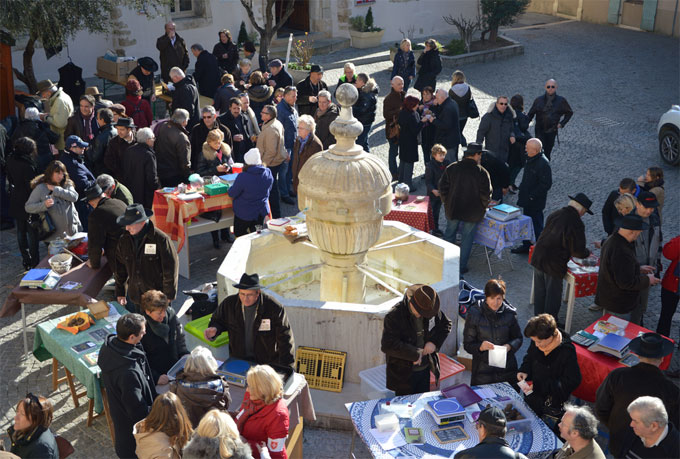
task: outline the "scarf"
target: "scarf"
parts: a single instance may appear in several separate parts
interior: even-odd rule
[[[92,128],[92,122],[94,118],[94,110],[93,113],[87,118],[82,117],[82,113],[81,115],[84,125],[84,135],[85,139],[90,140],[92,140],[94,136],[93,137]]]
[[[143,314],[146,320],[148,326],[155,335],[162,338],[168,345],[169,343],[170,325],[169,327],[170,312],[167,312],[165,317],[162,322],[158,322],[153,319],[144,312]]]
[[[249,418],[261,410],[266,406],[263,400],[251,400],[249,391],[247,390],[242,403],[240,412],[236,415],[236,422],[239,432],[242,432],[244,426]]]

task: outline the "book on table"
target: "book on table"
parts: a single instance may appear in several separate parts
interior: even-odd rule
[[[21,287],[35,288],[52,289],[58,283],[60,276],[49,268],[43,269],[34,268],[28,271],[23,277],[19,285]]]
[[[495,219],[503,222],[514,219],[522,215],[522,210],[519,208],[511,205],[505,204],[499,204],[489,209],[487,213],[488,217]]]
[[[620,336],[613,333],[609,333],[602,338],[596,343],[590,346],[588,349],[593,352],[602,352],[611,355],[620,359],[627,353],[631,339],[624,336]]]

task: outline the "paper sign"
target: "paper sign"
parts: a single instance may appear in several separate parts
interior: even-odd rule
[[[489,351],[488,360],[488,364],[491,366],[501,368],[506,368],[507,352],[507,347],[503,345],[503,346],[494,345],[494,348]]]
[[[387,451],[403,446],[407,444],[405,439],[400,429],[393,431],[381,432],[377,429],[370,429],[370,431],[373,436],[383,449]]]
[[[156,253],[156,244],[145,244],[144,251],[145,254],[150,255],[155,255]]]
[[[261,323],[258,331],[270,331],[271,329],[270,319],[262,319],[262,321]]]

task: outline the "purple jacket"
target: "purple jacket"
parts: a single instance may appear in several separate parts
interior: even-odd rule
[[[233,208],[235,216],[242,220],[249,221],[253,221],[269,213],[269,207],[268,200],[272,185],[274,181],[270,170],[263,166],[260,165],[256,166],[249,166],[248,170],[243,172],[238,175],[233,185],[228,192],[233,201]]]

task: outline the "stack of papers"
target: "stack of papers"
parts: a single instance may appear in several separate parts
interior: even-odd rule
[[[373,436],[383,449],[387,451],[406,445],[407,443],[402,433],[399,429],[392,431],[382,432],[375,428],[369,430]]]
[[[28,271],[21,280],[19,286],[24,287],[33,288],[52,289],[56,286],[60,279],[59,275],[50,269],[37,269],[35,268]]]

